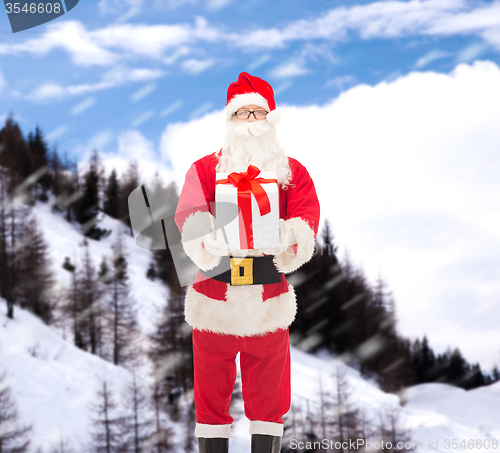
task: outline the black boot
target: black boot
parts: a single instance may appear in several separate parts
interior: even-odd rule
[[[228,453],[228,448],[229,438],[201,438],[201,436],[198,440],[199,449],[199,453]]]
[[[251,453],[280,453],[281,449],[281,436],[277,436],[258,434],[253,434],[251,441]]]

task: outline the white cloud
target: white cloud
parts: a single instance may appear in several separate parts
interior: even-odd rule
[[[241,46],[278,47],[284,47],[288,41],[322,39],[332,41],[340,41],[348,39],[348,31],[356,31],[364,39],[379,37],[393,37],[424,32],[427,27],[437,19],[454,13],[464,7],[463,2],[450,0],[430,1],[412,0],[408,2],[390,1],[376,2],[364,5],[358,5],[350,7],[341,6],[323,13],[320,17],[295,21],[288,24],[282,28],[262,29],[250,33],[248,41],[242,42]]]
[[[191,113],[189,118],[194,119],[200,117],[208,112],[212,109],[212,102],[207,102],[201,105],[193,111]]]
[[[56,139],[65,133],[67,129],[67,126],[63,125],[61,125],[51,131],[45,136],[45,140],[48,142]]]
[[[131,127],[137,127],[145,122],[154,116],[154,111],[152,110],[148,110],[136,118],[130,123]]]
[[[483,53],[487,50],[485,45],[481,43],[472,44],[467,46],[459,52],[456,57],[457,62],[464,62],[468,63],[476,59]]]
[[[178,100],[171,104],[160,112],[159,116],[162,118],[169,115],[175,111],[182,106],[184,102],[180,100]]]
[[[46,83],[36,87],[30,94],[23,96],[27,99],[36,102],[48,102],[62,99],[69,96],[76,96],[103,90],[120,86],[127,82],[145,81],[160,78],[166,73],[160,70],[142,69],[130,69],[123,66],[117,66],[104,74],[103,79],[99,82],[92,84],[71,85],[66,87],[63,87],[55,83]]]
[[[349,33],[356,32],[362,39],[387,38],[416,35],[440,35],[447,36],[461,34],[471,34],[479,36],[500,49],[500,3],[467,2],[463,0],[413,0],[406,2],[389,0],[348,7],[341,6],[326,12],[315,18],[293,21],[280,28],[260,29],[250,32],[248,39],[237,43],[240,47],[253,48],[282,48],[292,41],[321,39],[333,42],[349,40]]]
[[[444,34],[474,33],[492,29],[498,30],[500,23],[500,2],[486,3],[478,3],[471,5],[477,5],[476,7],[453,15],[446,15],[435,21],[433,27],[429,29],[429,33]],[[467,9],[465,1],[462,5],[466,7],[461,9]]]
[[[248,66],[248,71],[253,71],[270,60],[271,59],[271,55],[269,54],[265,54],[261,56],[252,61]]]
[[[171,9],[175,9],[185,5],[196,4],[198,0],[156,0],[155,3],[158,4],[166,4]]]
[[[500,140],[500,68],[492,62],[477,62],[472,65],[460,64],[449,74],[414,72],[375,86],[359,85],[346,91],[326,106],[295,107],[279,106],[283,120],[278,126],[278,134],[287,153],[303,163],[314,179],[322,207],[322,219],[329,218],[342,257],[346,249],[356,265],[362,265],[372,283],[381,274],[394,292],[400,331],[407,336],[420,336],[427,334],[433,346],[441,352],[448,346],[459,346],[470,361],[479,361],[483,367],[490,367],[498,355],[497,344],[485,341],[484,331],[499,337],[500,262],[500,199],[492,195],[500,192],[498,144]],[[180,183],[192,162],[206,154],[219,150],[224,140],[224,113],[220,110],[187,123],[169,124],[162,136],[160,150],[164,160],[171,160]]]
[[[106,174],[110,174],[114,168],[119,176],[123,175],[131,162],[136,162],[138,166],[140,182],[143,183],[153,178],[157,174],[161,176],[166,185],[171,182],[177,181],[175,175],[169,167],[167,162],[158,159],[154,143],[146,138],[138,130],[128,129],[129,130],[120,131],[117,136],[117,143],[115,151],[111,152],[106,152],[101,155],[103,164],[106,170]],[[80,160],[85,163],[90,155],[91,148],[83,147],[78,154],[85,156]],[[103,131],[103,137],[107,132]]]
[[[90,96],[85,99],[73,107],[70,111],[70,113],[74,116],[76,116],[80,114],[89,108],[93,105],[94,105],[97,100],[95,96]]]
[[[150,6],[149,1],[145,6],[143,0],[100,0],[98,4],[98,8],[101,14],[122,15],[124,10],[133,11],[137,14],[145,9],[146,6]],[[198,0],[155,0],[152,6],[156,9],[176,9],[185,5],[196,4]]]
[[[43,55],[55,49],[62,49],[68,52],[73,62],[77,65],[86,67],[96,65],[105,66],[112,65],[118,61],[119,56],[115,53],[103,48],[96,40],[93,32],[88,32],[84,26],[78,21],[57,21],[48,25],[48,31],[40,37],[29,39],[21,43],[0,44],[0,54],[14,54],[29,53],[39,55]]]
[[[130,98],[132,102],[137,102],[145,97],[151,93],[156,90],[156,85],[151,83],[152,84],[148,84],[141,88],[131,95],[131,98]]]
[[[355,77],[351,75],[346,75],[342,76],[338,76],[332,79],[328,80],[325,84],[326,87],[334,87],[339,90],[342,90],[349,86],[352,86],[357,81]]]
[[[277,79],[289,78],[304,75],[311,71],[305,67],[303,62],[298,60],[293,60],[281,64],[269,72],[269,76],[272,78]]]
[[[500,2],[485,3],[462,0],[419,0],[401,1],[389,0],[347,7],[343,6],[322,13],[316,17],[289,22],[281,27],[265,28],[249,30],[244,40],[237,39],[237,32],[210,25],[203,17],[196,17],[193,24],[185,23],[170,25],[158,25],[115,23],[101,29],[89,30],[79,21],[57,21],[47,25],[47,32],[40,37],[28,39],[26,41],[0,44],[0,54],[14,54],[29,53],[42,55],[56,49],[64,49],[76,65],[87,67],[92,66],[111,66],[124,59],[135,57],[151,58],[171,64],[202,43],[220,42],[227,46],[255,50],[284,48],[292,42],[318,40],[325,41],[329,44],[350,39],[355,35],[363,39],[404,37],[423,35],[453,36],[466,34],[476,36],[500,50]],[[137,9],[142,2],[135,0],[120,1],[115,8],[114,3],[106,3],[106,8],[122,11],[119,5]],[[327,55],[328,59],[334,62],[336,57]]]
[[[208,0],[207,3],[207,7],[212,10],[217,10],[222,8],[225,7],[230,4],[233,0]]]
[[[214,64],[215,60],[211,59],[199,60],[193,59],[184,61],[181,65],[184,71],[195,75],[203,72]]]
[[[131,129],[120,133],[118,137],[118,145],[117,154],[120,156],[131,160],[136,157],[140,156],[141,160],[153,160],[155,157],[155,148],[154,143],[144,137],[140,132]]]
[[[76,65],[87,67],[96,65],[105,66],[112,66],[125,57],[138,56],[163,60],[165,51],[173,50],[175,55],[177,47],[200,41],[212,41],[221,39],[225,36],[216,28],[211,26],[202,18],[196,18],[194,24],[165,25],[113,24],[105,28],[89,31],[79,21],[58,21],[53,24],[48,24],[48,31],[39,38],[29,39],[22,43],[0,44],[0,54],[14,54],[29,53],[42,55],[56,49],[62,49],[66,51]],[[182,53],[187,53],[185,48]]]
[[[441,51],[437,49],[434,49],[429,52],[420,58],[419,58],[415,64],[416,68],[422,68],[426,66],[437,59],[444,58],[450,55],[450,53],[449,52]]]
[[[108,129],[104,129],[99,132],[89,139],[88,144],[88,148],[98,150],[99,152],[103,152],[106,146],[111,143],[115,136],[112,130]]]
[[[0,91],[4,90],[3,89],[7,84],[2,74],[1,69],[0,67]]]

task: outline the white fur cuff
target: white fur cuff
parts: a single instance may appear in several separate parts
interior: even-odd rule
[[[250,421],[250,426],[249,431],[251,435],[256,434],[268,435],[275,436],[283,436],[283,425],[279,423],[260,421],[256,420],[254,421]]]
[[[186,220],[182,228],[182,244],[185,252],[198,267],[205,271],[212,269],[218,265],[221,260],[221,256],[214,255],[208,252],[203,243],[203,236],[206,232],[205,229],[211,225],[210,217],[213,221],[215,220],[212,215],[208,212],[197,211],[189,216]]]
[[[231,424],[221,425],[215,425],[203,424],[197,423],[195,429],[195,436],[198,438],[231,438]]]
[[[288,247],[283,253],[275,256],[273,260],[276,267],[280,272],[289,273],[294,271],[312,258],[314,252],[315,242],[315,237],[314,232],[307,222],[299,217],[295,217],[287,220],[285,222],[287,226],[293,233],[297,241],[297,251],[296,253],[293,246]]]

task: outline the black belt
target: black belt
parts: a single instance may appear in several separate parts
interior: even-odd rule
[[[221,262],[218,266],[208,271],[199,271],[204,275],[213,279],[233,285],[249,285],[279,283],[281,280],[281,274],[276,268],[273,262],[273,255],[259,257],[232,257],[226,256],[222,257]]]

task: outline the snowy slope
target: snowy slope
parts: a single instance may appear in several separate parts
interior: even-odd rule
[[[484,440],[490,440],[490,446],[489,451],[500,451],[500,382],[488,386],[466,391],[462,389],[443,384],[423,384],[407,390],[408,403],[405,407],[409,426],[413,429],[413,440],[422,442],[425,451],[465,451],[481,451],[485,450]],[[451,445],[453,439],[457,439],[458,449],[453,449]],[[497,440],[496,449],[493,444],[493,440]],[[459,446],[464,440],[465,444]]]
[[[69,438],[74,447],[82,445],[88,438],[90,410],[89,403],[94,401],[100,378],[104,376],[113,384],[112,389],[118,391],[122,390],[128,376],[128,372],[79,349],[63,339],[59,334],[29,313],[16,307],[14,321],[5,317],[6,305],[4,300],[0,304],[0,343],[1,347],[0,362],[10,378],[10,385],[23,422],[33,425],[34,431],[33,445],[46,448],[56,443],[62,438]]]
[[[123,250],[128,262],[128,269],[130,293],[131,298],[137,302],[139,323],[144,334],[154,331],[154,324],[167,300],[168,291],[161,283],[148,280],[145,275],[152,257],[152,251],[138,247],[132,237],[123,234]],[[65,286],[69,286],[70,278],[70,273],[62,268],[65,257],[69,257],[73,264],[81,262],[85,249],[80,245],[83,241],[83,237],[77,227],[66,222],[61,215],[52,213],[49,203],[37,203],[34,213],[40,223],[45,239],[48,244],[52,263],[52,268],[56,274],[56,279]],[[113,253],[111,247],[115,242],[119,229],[123,229],[123,223],[104,215],[103,221],[97,225],[101,228],[113,231],[109,236],[98,241],[88,240],[90,252],[97,270],[103,256],[111,259]]]
[[[5,301],[0,301],[0,326],[1,362],[8,371],[11,386],[23,420],[34,425],[34,445],[46,447],[58,441],[61,436],[68,436],[76,445],[88,439],[89,419],[91,413],[87,405],[94,399],[101,377],[105,375],[113,385],[113,390],[120,393],[130,376],[128,372],[76,348],[59,334],[26,311],[16,308],[14,321],[5,317]],[[438,442],[439,451],[465,451],[460,448],[445,448],[445,439],[457,439],[458,443],[471,440],[500,439],[500,382],[490,386],[468,391],[442,384],[424,384],[408,389],[406,393],[407,403],[403,408],[403,413],[411,433],[412,440],[423,443],[422,451],[437,451],[429,446],[429,442]],[[304,405],[309,398],[312,413],[317,416],[319,374],[325,391],[334,389],[332,376],[339,361],[312,356],[292,347],[292,373],[293,405]],[[374,383],[362,378],[356,370],[347,367],[347,380],[353,392],[354,402],[367,411],[370,418],[375,419],[379,409],[388,404],[395,404],[398,397],[382,392]],[[234,453],[249,452],[248,420],[242,415],[242,402],[237,407],[239,416],[233,428],[232,449]]]
[[[6,368],[10,384],[23,421],[34,425],[34,446],[47,448],[62,437],[70,438],[74,447],[88,441],[90,411],[88,405],[95,397],[100,378],[105,375],[113,385],[113,390],[120,393],[130,376],[129,372],[78,349],[65,339],[63,333],[43,324],[30,313],[16,307],[14,320],[6,319],[5,301],[0,299],[0,365]],[[408,389],[405,396],[407,403],[403,408],[403,414],[411,433],[412,440],[422,442],[422,451],[464,451],[464,448],[446,448],[445,440],[457,439],[458,443],[472,439],[500,439],[500,382],[490,386],[468,391],[441,384],[425,384]],[[308,401],[313,415],[318,412],[320,375],[324,391],[333,391],[335,366],[343,366],[339,360],[323,356],[316,357],[292,347],[292,405],[304,408]],[[149,251],[138,248],[130,237],[124,236],[125,248],[128,255],[131,292],[139,309],[141,327],[144,333],[151,332],[168,295],[163,287],[153,284],[143,277],[151,256]],[[51,214],[49,205],[39,204],[35,209],[50,248],[53,269],[62,285],[69,283],[69,274],[60,267],[66,255],[74,262],[79,262],[84,249],[77,245],[83,240],[76,228],[66,222],[58,215]],[[347,378],[356,405],[363,408],[370,419],[375,420],[381,407],[397,403],[398,397],[383,393],[374,382],[362,378],[357,370],[346,367]],[[250,442],[247,423],[240,400],[236,408],[231,447],[232,453],[248,453]],[[103,254],[109,257],[119,223],[107,218],[100,226],[115,231],[111,236],[99,242],[89,241],[96,268]],[[182,436],[182,430],[180,426],[175,431],[177,436]],[[500,449],[491,447],[489,452]]]

